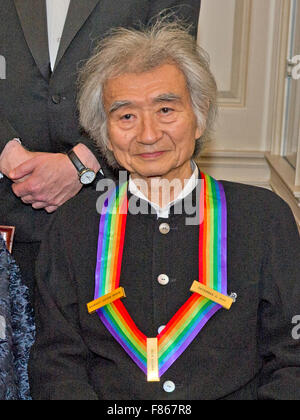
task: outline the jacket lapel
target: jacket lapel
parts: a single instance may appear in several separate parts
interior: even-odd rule
[[[45,79],[49,81],[50,73],[50,69],[49,65],[50,61],[49,54],[47,25],[46,4],[46,0],[14,0],[14,1],[26,41],[34,59],[40,71]]]
[[[60,61],[64,55],[71,42],[92,12],[100,0],[71,0],[71,1],[66,21],[60,45],[54,69],[55,70]]]

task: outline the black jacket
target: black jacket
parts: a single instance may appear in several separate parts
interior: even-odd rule
[[[6,62],[6,80],[0,79],[0,154],[8,141],[15,137],[20,137],[27,148],[33,151],[56,152],[65,152],[80,142],[86,144],[97,155],[106,175],[111,175],[89,139],[80,133],[76,104],[76,83],[78,70],[91,55],[96,44],[110,28],[119,26],[132,27],[140,23],[146,24],[163,9],[173,8],[176,14],[184,17],[194,25],[194,30],[196,34],[201,0],[71,0],[71,2],[54,72],[50,78],[46,13],[46,0],[0,0],[0,55],[4,57]],[[23,204],[11,191],[11,183],[7,178],[0,182],[0,216],[1,224],[16,226],[16,241],[21,242],[39,241],[44,226],[50,217],[44,210],[37,211]]]
[[[104,326],[96,314],[88,315],[86,306],[94,297],[95,274],[99,216],[96,211],[96,202],[99,194],[91,188],[59,210],[43,243],[37,266],[38,287],[36,312],[37,340],[31,355],[30,372],[32,396],[36,399],[173,400],[236,399],[300,399],[300,342],[292,337],[292,319],[299,314],[300,290],[299,274],[300,240],[294,219],[288,206],[271,191],[223,181],[228,205],[228,293],[236,292],[239,298],[230,311],[221,310],[211,319],[193,342],[157,383],[148,383],[144,374],[133,362]],[[128,215],[121,279],[127,296],[123,303],[139,327],[147,337],[156,337],[158,328],[168,322],[190,295],[189,289],[193,281],[198,278],[198,226],[185,226],[185,216],[171,214],[168,222],[171,228],[167,235],[162,235],[157,227],[163,222],[154,215]],[[176,384],[174,393],[166,394],[162,385],[169,380]],[[156,277],[163,273],[169,275],[170,281],[165,287],[159,284]]]

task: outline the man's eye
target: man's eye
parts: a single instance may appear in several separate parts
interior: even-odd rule
[[[134,116],[132,114],[126,114],[122,116],[121,119],[125,120],[129,120]]]
[[[171,113],[173,110],[171,108],[165,107],[161,109],[161,113],[166,115],[167,114]]]

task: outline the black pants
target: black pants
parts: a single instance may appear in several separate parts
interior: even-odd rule
[[[12,255],[19,267],[21,271],[21,275],[24,282],[29,289],[30,299],[32,306],[34,306],[35,281],[35,266],[37,257],[39,250],[40,244],[39,242],[29,243],[25,243],[15,242],[14,245]]]

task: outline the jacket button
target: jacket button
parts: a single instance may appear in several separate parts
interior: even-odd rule
[[[169,282],[169,277],[165,274],[160,274],[157,279],[159,284],[165,286],[163,285],[167,285]]]
[[[170,228],[169,224],[165,223],[162,223],[159,227],[159,229],[160,233],[165,235],[169,233],[170,232]]]
[[[161,333],[165,328],[167,326],[163,325],[159,327],[158,330],[158,334],[162,334]]]
[[[59,95],[53,95],[51,98],[53,103],[56,104],[60,104],[61,102],[61,96]]]
[[[174,392],[176,387],[174,383],[175,382],[170,381],[166,381],[163,385],[163,388],[165,392],[170,393]]]

